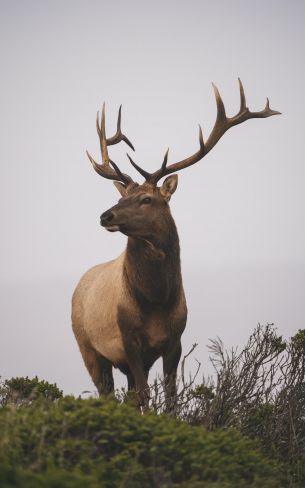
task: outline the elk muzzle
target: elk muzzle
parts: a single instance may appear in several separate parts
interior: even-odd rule
[[[119,226],[113,223],[114,215],[114,214],[111,209],[109,210],[108,210],[101,215],[100,220],[101,225],[109,231],[112,232],[118,231],[119,230]]]

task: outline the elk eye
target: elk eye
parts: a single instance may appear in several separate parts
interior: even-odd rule
[[[145,197],[142,201],[141,203],[147,204],[151,203],[151,198],[149,197]]]

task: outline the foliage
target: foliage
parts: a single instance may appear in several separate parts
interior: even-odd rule
[[[59,390],[56,384],[51,384],[46,381],[40,381],[37,376],[31,380],[27,377],[17,377],[6,380],[0,384],[0,405],[4,406],[8,404],[14,404],[18,406],[31,403],[31,402],[40,398],[44,398],[51,401],[57,400],[63,396],[63,392]]]
[[[292,478],[305,485],[305,330],[299,330],[287,343],[277,333],[272,323],[264,327],[259,324],[240,353],[237,349],[226,351],[220,339],[212,340],[209,348],[211,353],[210,359],[215,368],[216,378],[204,380],[200,385],[196,385],[193,377],[187,383],[181,373],[182,383],[177,398],[173,415],[193,425],[203,425],[209,430],[235,428],[243,434],[253,438],[257,438],[268,455],[272,454],[282,461],[288,463]],[[151,389],[152,397],[151,404],[155,411],[160,412],[164,410],[164,390],[162,382]]]
[[[194,348],[183,357],[178,393],[170,413],[165,413],[164,386],[163,381],[156,381],[151,388],[150,412],[142,416],[132,403],[133,397],[122,391],[111,398],[87,399],[64,397],[58,387],[34,378],[13,378],[0,385],[0,488],[72,487],[133,488],[141,487],[180,488],[258,488],[303,487],[305,483],[305,330],[301,330],[285,343],[271,323],[265,327],[258,326],[243,349],[226,351],[220,339],[211,342],[210,350],[216,376],[196,384],[200,363],[194,378],[185,379],[184,368],[185,361]]]
[[[284,486],[279,464],[267,459],[261,451],[257,443],[243,436],[235,429],[209,431],[199,426],[192,426],[164,414],[158,415],[152,412],[142,417],[133,406],[108,399],[78,399],[66,397],[54,402],[40,400],[19,408],[5,407],[0,410],[0,457],[2,461],[0,470],[3,487],[21,486],[26,487],[44,486],[49,487],[96,486],[109,487],[184,487],[215,486],[254,487],[260,485],[272,487]]]

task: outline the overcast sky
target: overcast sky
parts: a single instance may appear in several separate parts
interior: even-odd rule
[[[1,99],[0,122],[1,146],[1,319],[0,374],[4,377],[34,375],[58,384],[67,393],[94,389],[71,332],[70,303],[73,290],[82,274],[93,265],[115,258],[125,248],[126,236],[108,233],[99,226],[99,215],[118,201],[118,194],[112,183],[99,177],[92,169],[85,155],[86,148],[98,160],[99,149],[95,126],[95,113],[106,100],[108,135],[114,132],[118,106],[123,103],[123,129],[136,147],[134,159],[149,171],[160,167],[166,147],[170,147],[169,164],[196,152],[198,145],[198,123],[202,124],[206,138],[213,125],[216,112],[211,83],[215,82],[220,90],[229,116],[239,109],[238,76],[243,80],[249,108],[253,110],[263,109],[267,95],[272,107],[284,114],[264,120],[251,120],[230,130],[205,159],[179,174],[179,185],[171,204],[181,240],[183,275],[189,310],[188,324],[182,339],[185,353],[195,341],[199,343],[195,355],[202,363],[203,372],[209,371],[207,347],[208,339],[220,336],[227,345],[242,345],[258,323],[274,322],[283,336],[288,338],[305,325],[304,133],[305,41],[304,19],[305,3],[301,0],[245,0],[133,1],[62,1],[0,0]],[[137,177],[128,164],[125,145],[111,149],[111,156],[124,170]],[[125,383],[119,372],[116,376],[117,386]]]

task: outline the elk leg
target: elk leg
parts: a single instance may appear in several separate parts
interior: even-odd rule
[[[125,343],[125,350],[130,371],[130,375],[128,378],[128,389],[135,389],[137,396],[138,401],[140,406],[144,408],[145,411],[148,407],[149,395],[149,387],[147,381],[148,372],[144,368],[143,360],[140,349],[137,348],[138,342],[136,338],[132,341],[129,333],[128,342],[128,347]]]
[[[135,388],[135,381],[133,376],[131,372],[130,371],[127,375],[128,389],[128,391],[136,389]]]
[[[181,355],[181,345],[180,340],[174,347],[170,347],[163,356],[163,368],[165,387],[165,403],[167,412],[173,412],[176,402],[177,392],[176,383],[177,369]]]
[[[131,372],[128,372],[127,374],[128,390],[135,390],[135,381],[133,376]],[[148,378],[149,371],[150,370],[146,369],[145,370],[146,382]]]
[[[136,325],[130,312],[119,306],[118,309],[118,322],[121,333],[129,371],[133,378],[133,380],[129,379],[129,384],[135,388],[139,405],[144,408],[142,409],[147,411],[149,399],[149,389],[147,381],[147,372],[145,369],[142,344],[143,340],[141,336],[141,328]]]
[[[143,398],[140,391],[137,390],[135,380],[133,375],[130,371],[127,373],[128,391],[132,394],[131,398],[133,398],[140,412],[144,412],[148,410],[148,406],[149,398],[148,394]],[[147,381],[149,370],[147,370],[149,369],[145,370],[146,381]],[[147,388],[144,392],[149,392]]]
[[[103,395],[107,395],[114,391],[114,384],[112,372],[112,366],[111,362],[92,348],[87,346],[80,346],[80,350],[84,361],[92,380],[96,387],[100,396]]]

